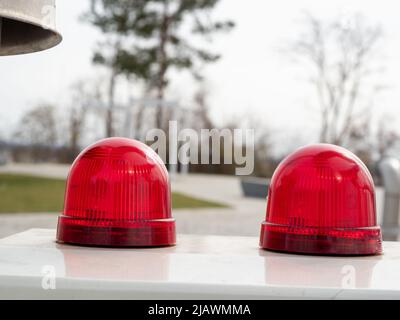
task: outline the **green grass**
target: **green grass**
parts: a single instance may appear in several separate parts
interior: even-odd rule
[[[197,208],[225,208],[228,206],[218,203],[201,199],[194,198],[181,193],[173,192],[172,195],[172,203],[173,209]]]
[[[8,174],[0,174],[0,213],[45,212],[59,212],[62,210],[64,197],[65,181],[60,179],[52,179],[22,175]],[[173,193],[172,196],[173,209],[194,208],[213,208],[226,207],[221,204],[191,197],[180,193]]]

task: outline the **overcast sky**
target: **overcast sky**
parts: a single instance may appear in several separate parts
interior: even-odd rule
[[[391,86],[380,100],[375,112],[376,117],[385,114],[391,114],[392,125],[400,125],[400,79],[400,6],[396,0],[338,0],[332,1],[310,0],[284,0],[276,1],[254,0],[222,0],[215,13],[215,17],[230,18],[236,22],[237,28],[227,36],[216,37],[210,47],[221,53],[224,58],[219,62],[207,67],[205,71],[207,79],[213,116],[221,124],[233,118],[251,115],[260,121],[262,125],[271,129],[277,141],[285,145],[282,149],[290,149],[300,144],[317,141],[318,116],[314,109],[309,107],[310,95],[300,75],[296,74],[292,61],[279,50],[298,30],[302,12],[306,10],[323,19],[329,19],[341,14],[361,13],[372,22],[381,23],[385,31],[384,48],[384,58],[387,68],[384,80]],[[22,113],[36,104],[43,102],[55,103],[60,109],[68,104],[68,91],[72,83],[79,79],[91,79],[97,75],[98,69],[91,64],[92,50],[102,36],[95,30],[77,19],[87,7],[89,1],[77,0],[57,0],[57,25],[64,38],[61,45],[45,52],[22,56],[0,58],[0,134],[6,135],[17,122]],[[169,93],[171,98],[180,100],[182,104],[189,100],[195,87],[186,74],[175,74]]]

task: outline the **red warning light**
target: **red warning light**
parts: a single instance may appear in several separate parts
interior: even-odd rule
[[[376,220],[375,196],[373,180],[368,170],[361,160],[349,151],[341,147],[327,144],[318,144],[301,148],[283,160],[274,173],[269,190],[267,205],[266,221],[262,224],[260,246],[265,249],[288,252],[328,255],[359,255],[380,254],[382,250],[381,232]]]
[[[161,159],[151,148],[141,142],[124,138],[108,138],[100,141],[86,148],[77,158],[73,164],[67,182],[63,215],[59,216],[57,235],[57,241],[74,244],[123,247],[130,246],[137,247],[174,245],[176,240],[175,231],[175,222],[171,215],[171,204],[170,185],[167,171]]]

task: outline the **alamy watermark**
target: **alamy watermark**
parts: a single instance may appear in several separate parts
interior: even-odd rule
[[[55,27],[56,23],[55,18],[56,20],[56,9],[55,5],[43,5],[41,11],[42,17],[41,22],[41,26],[45,29],[50,29],[54,27]]]
[[[56,269],[54,266],[50,265],[44,265],[41,270],[42,278],[41,285],[43,290],[55,290],[56,288]]]
[[[254,169],[255,157],[254,152],[255,146],[254,129],[201,129],[198,131],[189,128],[178,130],[178,121],[169,121],[168,133],[160,129],[152,129],[147,132],[145,137],[146,141],[153,141],[151,146],[165,162],[171,165],[176,165],[180,164],[184,165],[195,164],[209,165],[226,164],[230,165],[236,164],[235,174],[240,176],[253,174]]]
[[[347,289],[354,289],[356,286],[356,268],[352,265],[344,265],[341,270],[341,274],[343,275],[341,283],[341,287]]]

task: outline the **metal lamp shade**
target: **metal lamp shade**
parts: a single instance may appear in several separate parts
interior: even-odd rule
[[[60,34],[56,31],[55,20],[55,0],[0,0],[0,56],[14,55],[21,54],[31,53],[48,49],[55,46],[61,42],[62,38]]]

